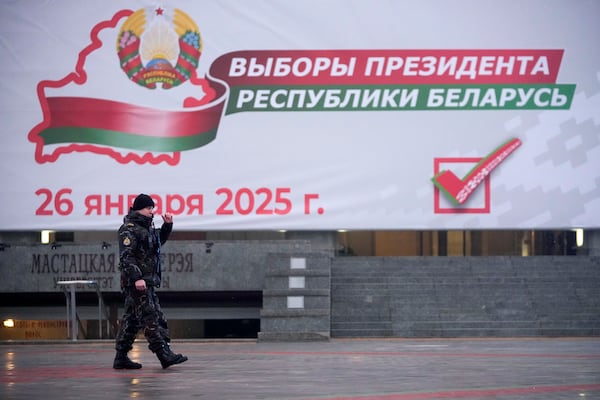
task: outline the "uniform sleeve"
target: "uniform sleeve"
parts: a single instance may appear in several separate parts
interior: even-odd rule
[[[161,225],[159,236],[161,244],[164,244],[168,239],[172,231],[173,225],[173,223],[163,223],[162,227]]]
[[[127,229],[123,229],[119,234],[119,243],[121,276],[123,285],[128,286],[133,286],[136,280],[142,279],[142,273],[138,265],[138,261],[135,255],[138,247],[138,242],[134,233]]]

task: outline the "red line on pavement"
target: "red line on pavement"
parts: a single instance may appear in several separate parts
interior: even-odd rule
[[[600,390],[600,384],[583,384],[579,385],[541,386],[488,389],[479,389],[431,392],[413,393],[405,393],[378,395],[356,396],[307,398],[302,400],[416,400],[439,399],[465,398],[480,397],[511,396],[516,396],[531,395],[545,393],[572,392],[580,392],[592,390]]]
[[[554,354],[532,353],[466,353],[422,352],[365,352],[357,351],[353,352],[317,351],[236,351],[231,354],[270,355],[279,355],[283,356],[290,355],[325,355],[329,356],[333,355],[348,356],[378,356],[385,357],[390,356],[417,357],[421,356],[428,357],[462,357],[467,358],[471,357],[492,358],[554,358],[577,359],[595,359],[600,358],[600,354],[590,354],[586,355],[580,354]],[[227,351],[201,351],[200,354],[223,354]]]

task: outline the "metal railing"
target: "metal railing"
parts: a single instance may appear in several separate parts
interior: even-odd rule
[[[58,281],[57,284],[61,286],[66,298],[67,324],[68,337],[70,331],[70,336],[73,341],[78,340],[79,326],[79,320],[76,308],[76,291],[77,285],[87,285],[90,287],[94,287],[98,298],[98,338],[102,338],[103,318],[102,319],[103,309],[106,319],[106,333],[107,337],[110,337],[110,329],[111,331],[110,320],[105,309],[102,294],[99,289],[97,281],[93,280],[70,280],[68,281]]]

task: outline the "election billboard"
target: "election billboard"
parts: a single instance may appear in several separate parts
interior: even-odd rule
[[[1,230],[115,230],[136,194],[150,194],[157,205],[156,213],[173,213],[178,230],[505,229],[599,228],[600,224],[600,94],[599,3],[567,0],[493,1],[388,1],[342,0],[287,2],[272,0],[226,0],[149,2],[51,0],[46,2],[0,1],[0,45],[5,72],[0,99]]]

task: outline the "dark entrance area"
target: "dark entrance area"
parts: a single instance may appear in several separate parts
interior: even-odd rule
[[[260,319],[233,319],[229,320],[205,320],[205,338],[256,338],[260,329]]]
[[[262,291],[220,291],[218,292],[165,292],[159,293],[160,302],[168,322],[172,338],[179,339],[257,338],[260,327],[260,310],[262,306]],[[3,327],[0,337],[2,340],[31,339],[41,340],[48,339],[65,339],[69,337],[66,327],[67,322],[65,296],[62,292],[55,293],[0,293],[0,301],[3,311],[14,325],[13,329]],[[96,293],[80,292],[76,296],[79,325],[79,339],[98,339],[98,299]],[[122,312],[123,298],[120,293],[103,293],[103,327],[108,317],[111,329],[102,328],[102,339],[113,339]],[[140,338],[144,338],[141,331]]]

